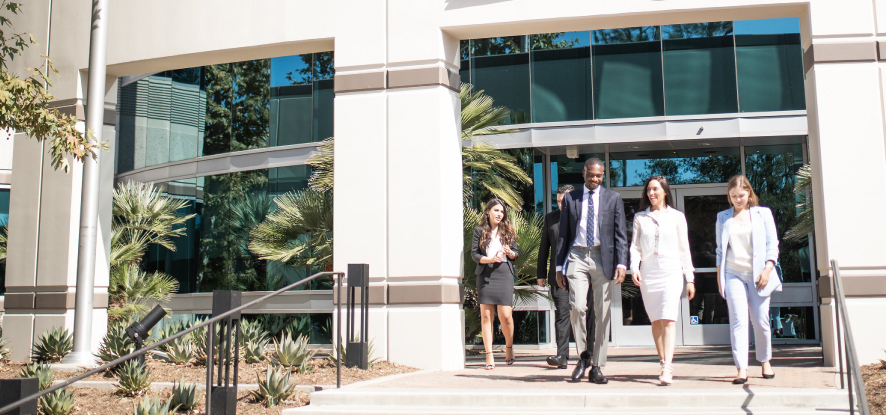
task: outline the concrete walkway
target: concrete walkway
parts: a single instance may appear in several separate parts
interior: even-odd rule
[[[510,366],[504,365],[504,352],[495,352],[496,366],[494,370],[485,370],[485,359],[483,355],[469,357],[465,369],[441,372],[426,371],[353,384],[347,388],[404,388],[493,389],[558,389],[569,390],[663,388],[658,383],[659,365],[654,348],[609,348],[609,361],[603,372],[609,379],[609,385],[589,384],[586,377],[581,383],[568,381],[575,363],[574,355],[567,370],[548,367],[543,358],[556,350],[516,350],[516,364]],[[760,365],[751,357],[748,386],[768,388],[834,388],[839,382],[834,369],[822,367],[821,347],[776,346],[772,362],[776,377],[768,380],[762,378]],[[742,388],[731,383],[736,374],[730,349],[726,347],[679,347],[675,353],[674,366],[675,381],[670,389]]]

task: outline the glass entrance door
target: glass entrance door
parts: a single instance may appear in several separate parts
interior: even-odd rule
[[[681,303],[681,322],[677,325],[682,328],[682,345],[713,345],[730,343],[727,304],[719,293],[716,270],[716,217],[718,212],[729,208],[725,185],[681,188],[674,190],[676,207],[686,215],[689,241],[693,265],[695,269],[695,279],[696,295],[690,302],[684,293]]]

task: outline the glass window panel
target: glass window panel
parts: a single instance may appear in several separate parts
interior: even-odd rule
[[[741,112],[800,110],[805,109],[804,77],[798,18],[789,19],[772,19],[735,22],[736,62]]]
[[[305,54],[303,55],[295,55],[273,58],[271,58],[271,70],[270,87],[275,87],[291,85],[303,85],[308,84],[312,81],[313,61],[312,54]]]
[[[750,146],[745,148],[746,160],[746,174],[758,197],[760,205],[769,207],[773,213],[779,238],[779,263],[783,273],[782,278],[784,282],[811,282],[808,241],[804,238],[800,241],[789,241],[784,239],[784,234],[796,223],[797,213],[796,205],[805,201],[805,195],[793,193],[796,180],[796,173],[803,164],[801,144],[786,144],[788,145]]]
[[[328,52],[322,52],[313,54],[313,69],[312,73],[313,81],[332,79],[334,78],[334,52],[330,51]]]
[[[272,198],[290,191],[302,190],[307,188],[307,184],[311,174],[311,167],[307,165],[299,165],[297,166],[292,166],[270,169],[269,174],[269,193]]]
[[[312,142],[313,92],[312,84],[314,67],[314,54],[305,54],[271,59],[271,84],[270,145],[275,146]]]
[[[471,83],[470,70],[470,40],[461,40],[460,43],[460,71],[459,69],[460,81],[462,83]]]
[[[582,173],[585,161],[591,158],[598,158],[605,161],[605,154],[601,153],[580,154],[576,159],[569,158],[565,155],[557,155],[551,156],[550,172],[551,182],[551,200],[552,210],[558,210],[556,202],[556,195],[559,187],[565,185],[571,185],[576,189],[581,188],[584,184]]]
[[[9,216],[10,194],[10,189],[0,189],[0,227],[8,225]]]
[[[716,272],[696,272],[695,277],[696,295],[689,303],[689,315],[698,318],[698,324],[702,325],[715,324],[729,324],[729,314],[728,305],[719,292]]]
[[[771,307],[770,312],[770,324],[773,339],[784,339],[815,340],[814,314],[813,307]]]
[[[313,83],[313,109],[312,113],[313,117],[313,141],[319,141],[334,136],[334,79],[318,80]]]
[[[502,122],[508,124],[528,123],[530,111],[530,91],[529,56],[526,46],[527,36],[516,36],[471,40],[473,60],[471,70],[471,78],[476,90],[485,90],[486,94],[493,98],[495,105],[507,107],[512,113]]]
[[[658,26],[633,28],[600,30],[592,31],[594,78],[594,105],[597,119],[602,119],[659,116],[664,115],[664,98],[662,80],[661,42]]]
[[[151,166],[169,162],[171,105],[172,101],[172,88],[171,71],[167,71],[166,76],[153,75],[145,79],[147,86],[147,110],[144,166]]]
[[[203,77],[203,88],[206,94],[206,109],[204,139],[202,151],[202,155],[211,155],[231,152],[231,114],[233,95],[233,73],[231,64],[204,66]]]
[[[270,104],[270,59],[263,59],[233,63],[234,81],[234,91],[232,118],[231,126],[232,130],[232,140],[231,151],[238,151],[268,147]]]
[[[731,113],[738,112],[734,50],[734,40],[732,34],[732,22],[714,22],[663,26],[663,53],[666,115],[677,115]]]
[[[590,56],[590,35],[588,31],[539,34],[530,36],[532,48],[531,56],[532,68],[532,122],[548,122],[593,119]]]
[[[653,175],[661,175],[666,177],[671,185],[681,184],[724,183],[732,176],[741,173],[739,147],[725,147],[693,150],[641,151],[610,154],[610,185],[613,187],[642,186],[647,178]]]
[[[175,161],[195,158],[199,155],[200,145],[204,131],[204,118],[206,110],[206,94],[200,87],[202,75],[202,68],[197,67],[172,71],[172,89],[171,93],[169,161]]]

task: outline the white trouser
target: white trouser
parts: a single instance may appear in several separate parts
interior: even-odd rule
[[[754,328],[756,357],[759,362],[768,362],[772,356],[769,304],[771,298],[758,296],[757,290],[753,281],[748,281],[727,272],[725,276],[725,284],[726,298],[729,310],[729,319],[733,358],[737,368],[745,370],[748,366],[749,340],[748,335],[748,319],[749,315]]]
[[[605,367],[608,349],[610,316],[610,306],[612,298],[612,281],[603,274],[601,253],[599,248],[592,249],[572,247],[569,254],[565,276],[568,280],[569,284],[570,317],[578,355],[586,351],[591,353],[591,366]],[[588,334],[588,325],[591,326],[592,333]],[[590,311],[588,301],[591,300]]]

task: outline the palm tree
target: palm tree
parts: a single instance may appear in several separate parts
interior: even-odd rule
[[[4,265],[6,261],[7,254],[8,232],[8,227],[9,226],[5,225],[0,228],[0,265]]]
[[[175,252],[174,238],[185,234],[184,223],[195,216],[178,213],[188,206],[189,201],[165,196],[152,183],[127,182],[119,186],[113,193],[113,220],[111,232],[110,275],[109,292],[112,306],[108,313],[114,318],[130,319],[149,310],[146,305],[147,300],[154,300],[162,304],[168,301],[171,295],[178,290],[178,281],[161,272],[146,273],[138,265],[151,244],[156,244]]]
[[[279,261],[294,268],[313,267],[328,268],[332,261],[333,203],[332,194],[327,191],[319,191],[310,189],[289,192],[274,199],[275,209],[250,234],[249,250],[263,260]]]
[[[800,211],[796,217],[796,223],[786,232],[784,236],[786,240],[795,241],[800,241],[814,231],[814,212],[812,194],[812,173],[811,164],[807,163],[800,168],[796,175],[797,177],[794,190],[795,195],[796,194],[805,196],[803,201],[795,206]]]

